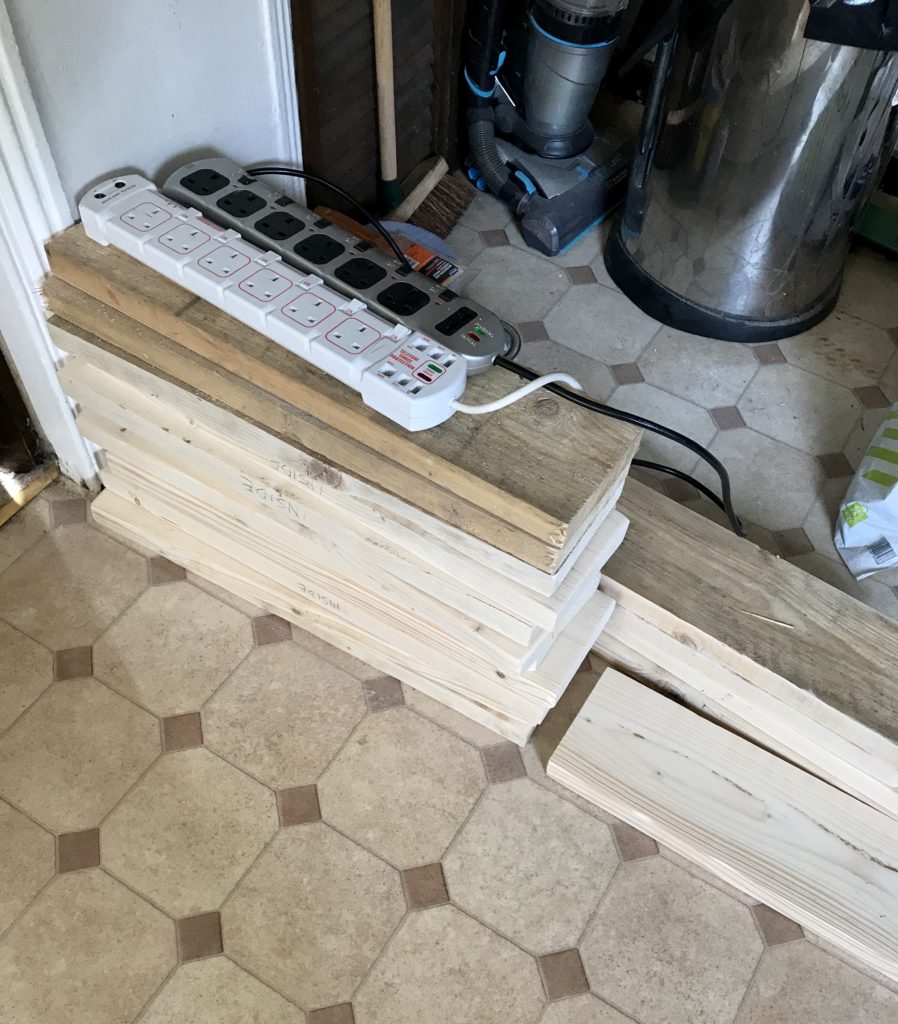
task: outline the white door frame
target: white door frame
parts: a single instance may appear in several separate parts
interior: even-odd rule
[[[27,79],[5,5],[0,5],[0,342],[24,392],[23,397],[40,431],[55,451],[62,473],[78,482],[98,487],[96,464],[87,443],[77,429],[74,415],[57,379],[55,366],[58,355],[47,330],[45,310],[40,297],[40,284],[48,269],[43,242],[73,221]]]
[[[63,475],[94,488],[100,487],[91,445],[80,435],[71,406],[58,383],[55,366],[62,354],[52,343],[39,290],[48,267],[44,244],[49,237],[73,223],[71,207],[64,192],[37,109],[5,5],[0,2],[0,344],[23,389],[25,401],[41,433],[55,451]],[[295,83],[289,0],[265,0],[263,7],[276,116],[282,127],[282,141],[287,161],[301,167],[301,147]]]

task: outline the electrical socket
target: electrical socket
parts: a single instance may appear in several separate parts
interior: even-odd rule
[[[299,287],[301,279],[299,274],[278,263],[277,267],[263,267],[253,270],[228,290],[226,300],[229,311],[262,332],[267,332],[267,321],[269,314],[278,311],[291,295],[298,297],[304,294]]]
[[[326,235],[320,234],[311,234],[292,247],[295,253],[315,266],[321,266],[331,262],[345,252],[345,246],[338,241]]]
[[[172,219],[172,213],[164,208],[159,204],[154,202],[142,202],[121,215],[119,219],[128,227],[137,232],[144,233],[151,231]]]
[[[386,270],[369,259],[361,257],[354,257],[334,269],[334,276],[351,287],[361,290],[370,288],[377,284],[387,276]]]
[[[194,194],[204,197],[214,194],[229,185],[229,179],[213,169],[205,168],[198,168],[180,179],[180,184]]]
[[[283,241],[292,237],[305,228],[305,223],[287,212],[272,212],[262,218],[254,224],[254,228],[265,236],[275,241]]]
[[[247,190],[236,190],[226,194],[216,201],[216,205],[224,211],[237,218],[243,219],[265,208],[267,204],[261,197]]]

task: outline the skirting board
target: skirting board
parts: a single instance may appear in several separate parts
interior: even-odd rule
[[[605,671],[548,764],[548,776],[600,806],[893,979],[898,980],[898,822],[613,670]]]

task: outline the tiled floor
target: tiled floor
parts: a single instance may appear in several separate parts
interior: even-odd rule
[[[490,196],[479,194],[448,242],[467,269],[460,287],[521,328],[525,342],[519,360],[542,372],[565,370],[577,376],[592,396],[674,427],[705,445],[724,462],[732,477],[737,510],[750,525],[751,539],[894,618],[898,618],[897,570],[857,584],[844,566],[832,543],[833,521],[854,470],[891,402],[898,401],[898,261],[887,261],[868,249],[852,254],[838,309],[824,322],[806,334],[774,344],[747,346],[711,341],[663,327],[645,315],[615,288],[605,269],[600,248],[605,231],[595,231],[567,253],[551,261],[526,247],[506,208]],[[716,488],[716,477],[695,457],[669,442],[648,435],[643,455],[693,473]],[[719,512],[687,484],[645,473],[640,478],[717,520]]]
[[[572,711],[560,706],[523,751],[295,628],[189,577],[175,564],[128,550],[91,527],[84,501],[55,486],[0,529],[0,1023],[5,1024],[657,1024],[890,1024],[898,1018],[898,986],[880,984],[779,915],[693,869],[651,839],[584,803],[545,777],[542,764]],[[596,671],[585,667],[571,686],[574,699],[593,683]]]

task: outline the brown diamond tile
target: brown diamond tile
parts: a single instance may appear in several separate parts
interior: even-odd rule
[[[286,826],[296,825],[319,821],[321,817],[318,795],[316,785],[312,784],[279,791],[277,795],[277,799],[281,825]]]
[[[504,742],[482,749],[482,756],[487,778],[490,783],[501,783],[524,777],[526,773],[519,749],[514,743]]]
[[[578,949],[566,950],[538,957],[538,964],[549,1000],[555,1000],[589,991],[589,985]]]
[[[840,452],[817,455],[817,460],[827,478],[834,479],[853,475],[854,471],[852,466],[844,453]]]
[[[291,627],[288,621],[274,614],[266,614],[266,615],[254,617],[252,623],[254,641],[256,646],[262,646],[270,644],[284,642],[291,639]]]
[[[776,343],[770,343],[752,346],[752,351],[758,362],[762,365],[782,364],[786,362],[785,356],[782,351]]]
[[[629,363],[623,363],[610,366],[610,371],[616,382],[621,385],[642,383],[644,379],[643,375],[637,363],[633,362]]]
[[[532,342],[544,340],[548,340],[548,334],[545,325],[542,321],[528,321],[519,323],[517,326],[523,342]]]
[[[404,704],[404,698],[401,685],[397,679],[386,676],[381,678],[365,681],[363,685],[369,711],[376,712]]]
[[[573,285],[579,285],[595,283],[596,279],[594,272],[590,266],[576,266],[568,267],[566,271],[570,280]]]
[[[59,681],[92,676],[92,647],[82,647],[65,649],[54,653],[54,680]]]
[[[814,551],[813,545],[803,528],[799,527],[780,531],[775,531],[773,535],[784,558],[789,558],[810,553]]]
[[[203,745],[203,738],[202,725],[200,713],[195,712],[164,718],[162,722],[163,732],[163,742],[165,753]]]
[[[149,581],[151,586],[157,586],[180,581],[186,579],[186,570],[165,557],[157,556],[149,559]]]
[[[351,1003],[342,1003],[336,1005],[311,1011],[308,1018],[310,1024],[355,1024],[355,1019]]]
[[[479,232],[480,239],[486,247],[499,247],[508,245],[509,241],[505,231],[501,229],[490,229]]]
[[[766,945],[771,946],[781,944],[803,938],[804,933],[800,925],[764,904],[756,904],[751,909]]]
[[[892,341],[898,346],[898,326],[889,330],[889,335]]]
[[[179,959],[182,963],[219,954],[223,951],[220,915],[218,911],[213,911],[178,920],[176,924],[178,941]]]
[[[852,389],[854,395],[861,402],[865,408],[870,409],[887,408],[891,404],[889,399],[878,385],[870,385],[869,386],[857,387]]]
[[[100,834],[98,828],[62,834],[57,837],[57,871],[63,873],[99,866],[100,862]]]
[[[402,876],[408,905],[410,909],[419,909],[439,905],[448,902],[449,896],[441,864],[435,863],[402,871]]]
[[[53,527],[61,527],[86,522],[87,502],[82,498],[69,498],[51,501],[51,518]]]
[[[672,500],[679,502],[684,502],[694,500],[698,495],[696,490],[688,482],[673,477],[665,479],[662,487],[664,494]]]
[[[737,407],[733,406],[728,406],[724,407],[720,407],[710,410],[710,414],[715,423],[720,430],[727,430],[736,429],[746,426],[745,422]]]
[[[626,823],[620,822],[614,824],[612,828],[622,860],[627,861],[639,859],[657,854],[658,850],[657,843],[650,837]]]

